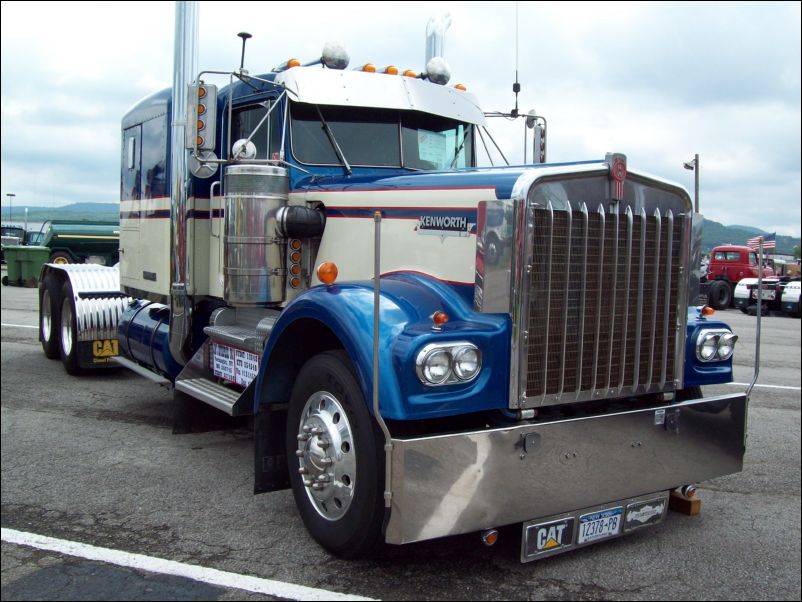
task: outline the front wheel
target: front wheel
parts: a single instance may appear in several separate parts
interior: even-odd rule
[[[290,468],[290,479],[296,503],[307,530],[318,543],[336,555],[346,558],[354,558],[368,554],[380,545],[384,507],[383,500],[384,478],[383,437],[368,411],[364,397],[354,375],[347,354],[342,351],[329,351],[315,356],[306,362],[297,377],[289,405],[287,429],[287,455]]]

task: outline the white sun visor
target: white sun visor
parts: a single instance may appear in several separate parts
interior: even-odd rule
[[[345,71],[326,69],[318,67],[296,67],[276,75],[276,82],[284,85],[288,90],[290,99],[300,102],[314,104],[352,106],[421,111],[477,125],[485,125],[485,117],[475,97],[467,92],[409,77],[357,71]]]

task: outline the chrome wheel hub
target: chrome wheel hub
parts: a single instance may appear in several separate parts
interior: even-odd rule
[[[72,320],[73,320],[71,304],[69,299],[65,299],[62,305],[61,318],[61,343],[63,351],[66,356],[69,356],[71,352],[73,344],[72,335]]]
[[[356,481],[356,460],[352,430],[344,409],[335,396],[325,391],[315,392],[307,401],[301,416],[297,438],[298,471],[303,481],[307,495],[318,513],[325,519],[334,521],[343,517],[352,503]]]
[[[41,332],[43,340],[47,342],[51,340],[52,326],[52,320],[50,302],[50,292],[46,289],[43,294],[42,301],[42,305]]]

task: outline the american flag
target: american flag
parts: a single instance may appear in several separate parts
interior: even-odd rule
[[[772,249],[776,248],[776,232],[763,236],[763,249]],[[759,245],[759,239],[762,237],[756,237],[748,240],[746,245],[755,250],[757,250]]]

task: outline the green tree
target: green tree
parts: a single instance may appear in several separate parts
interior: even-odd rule
[[[801,255],[800,249],[800,245],[795,245],[793,249],[794,258],[796,259],[800,259]]]

